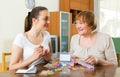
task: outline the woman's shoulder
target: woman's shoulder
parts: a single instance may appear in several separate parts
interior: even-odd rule
[[[23,48],[24,44],[26,43],[25,38],[25,37],[24,33],[18,33],[13,42],[15,44],[22,48]]]
[[[98,38],[101,42],[101,40],[105,42],[106,41],[108,41],[112,39],[112,37],[108,34],[100,32],[98,32]]]
[[[81,36],[79,34],[75,34],[71,37],[74,38],[79,38]]]
[[[47,31],[42,31],[42,33],[43,37],[49,39],[50,41],[50,33]]]
[[[23,33],[18,33],[15,38],[15,40],[24,40],[25,38],[25,34]]]
[[[98,32],[98,36],[102,38],[104,37],[105,38],[110,38],[112,37],[108,34],[100,32]]]
[[[51,34],[47,31],[42,31],[42,34],[45,35],[49,35]]]
[[[74,40],[79,39],[80,35],[78,34],[74,34],[71,38],[71,40]]]
[[[16,36],[16,37],[23,38],[24,37],[24,33],[18,33]]]

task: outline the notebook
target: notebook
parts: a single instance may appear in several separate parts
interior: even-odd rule
[[[37,71],[36,67],[33,65],[32,66],[25,70],[26,69],[20,69],[15,72],[17,73],[36,73]]]

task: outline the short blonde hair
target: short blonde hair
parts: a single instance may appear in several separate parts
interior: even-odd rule
[[[82,22],[86,22],[87,23],[89,27],[91,27],[92,30],[94,30],[98,27],[97,26],[94,13],[91,11],[82,11],[76,15],[75,20],[76,22],[76,20],[80,20]]]

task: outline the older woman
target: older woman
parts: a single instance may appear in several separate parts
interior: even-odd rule
[[[105,34],[104,34],[100,32],[95,31],[95,30],[97,26],[95,21],[95,17],[93,12],[89,11],[84,11],[80,12],[80,13],[76,15],[76,23],[75,21],[76,28],[78,32],[78,34],[73,35],[71,39],[70,53],[73,59],[74,58],[78,57],[78,58],[83,60],[88,63],[93,64],[106,65],[117,65],[117,60],[115,51],[112,39],[109,35]]]

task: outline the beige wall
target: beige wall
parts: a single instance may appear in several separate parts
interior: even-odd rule
[[[24,19],[27,14],[28,11],[31,11],[25,7],[25,0],[0,0],[0,63],[1,61],[1,55],[2,51],[7,51],[5,52],[11,51],[12,42],[15,37],[18,33],[23,32],[24,26]],[[59,9],[59,0],[35,0],[36,4],[36,6],[42,5],[40,6],[46,6],[49,10],[50,11],[58,11]]]

